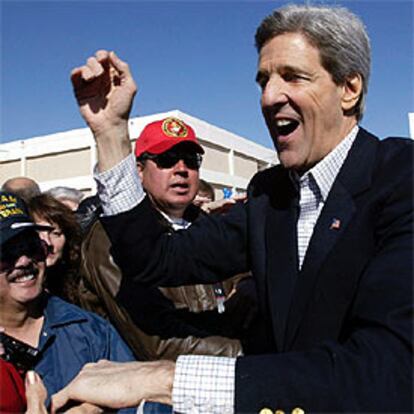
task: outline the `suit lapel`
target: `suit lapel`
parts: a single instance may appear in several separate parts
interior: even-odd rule
[[[320,270],[327,256],[332,250],[349,223],[355,210],[354,203],[350,194],[340,184],[331,190],[332,196],[332,202],[326,204],[319,218],[310,242],[302,269],[299,275],[292,302],[287,329],[287,346],[289,346],[299,326],[301,320],[305,314],[309,299],[319,275]]]
[[[301,321],[305,315],[308,303],[313,294],[314,288],[324,263],[328,255],[333,249],[350,222],[355,211],[355,198],[370,186],[375,157],[376,141],[365,131],[361,129],[330,192],[327,200],[315,227],[294,292],[287,325],[286,342],[287,347],[291,346],[299,327]]]

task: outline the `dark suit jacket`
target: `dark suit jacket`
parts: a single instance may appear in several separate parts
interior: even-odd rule
[[[250,184],[247,204],[237,206],[225,216],[203,218],[187,231],[166,237],[156,225],[149,203],[143,202],[131,212],[104,219],[104,224],[113,242],[115,257],[127,276],[121,289],[133,289],[134,279],[150,284],[208,283],[251,268],[256,279],[262,324],[252,341],[255,354],[239,358],[236,367],[236,412],[257,412],[264,407],[289,411],[298,406],[307,412],[412,412],[412,407],[413,241],[412,234],[413,146],[411,140],[389,139],[381,141],[361,129],[334,184],[314,230],[301,271],[295,272],[295,241],[288,213],[293,193],[285,170],[279,166],[257,173]]]

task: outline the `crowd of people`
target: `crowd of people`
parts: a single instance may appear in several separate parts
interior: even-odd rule
[[[176,359],[180,354],[206,354],[237,357],[243,353],[242,343],[256,314],[254,299],[254,285],[249,273],[233,276],[226,282],[209,285],[191,285],[168,288],[142,286],[131,294],[118,295],[122,281],[122,272],[111,257],[111,243],[99,220],[99,199],[90,196],[95,205],[91,213],[80,206],[84,198],[80,191],[66,187],[58,187],[42,192],[35,180],[25,177],[14,177],[3,183],[1,194],[2,246],[2,263],[10,263],[3,270],[9,273],[6,278],[11,290],[0,299],[2,310],[0,325],[10,336],[38,350],[39,355],[31,366],[43,380],[47,395],[51,396],[70,382],[86,362],[97,362],[102,359],[121,362],[136,360]],[[199,191],[203,191],[209,183],[199,184],[199,171],[204,151],[200,145],[192,128],[178,119],[171,118],[155,122],[145,127],[136,142],[135,156],[139,173],[148,196],[156,208],[158,218],[169,232],[175,232],[185,229],[206,213],[193,202]],[[162,127],[167,123],[172,126],[179,125],[187,129],[191,134],[179,140],[166,134]],[[146,403],[144,413],[171,411],[167,406]],[[214,188],[210,186],[212,193],[210,203],[214,197]],[[10,371],[10,361],[4,366]],[[204,205],[208,204],[201,193]],[[239,283],[244,287],[238,290]]]
[[[413,141],[401,138],[379,139],[360,126],[368,88],[371,55],[369,39],[361,19],[342,7],[289,5],[276,10],[259,24],[255,39],[259,56],[256,80],[261,89],[261,109],[281,163],[253,176],[245,196],[215,201],[215,190],[198,176],[204,152],[191,125],[173,116],[150,123],[141,131],[132,153],[128,130],[128,118],[137,87],[127,64],[113,52],[101,50],[72,72],[71,79],[80,112],[94,135],[99,153],[95,177],[99,193],[86,198],[81,191],[61,186],[41,193],[38,183],[27,177],[12,177],[2,184],[0,196],[0,366],[1,372],[0,411],[36,413],[56,412],[97,413],[115,409],[121,412],[214,414],[292,412],[413,412],[413,239],[412,235],[413,173]]]

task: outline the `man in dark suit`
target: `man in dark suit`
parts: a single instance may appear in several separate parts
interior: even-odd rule
[[[262,111],[282,164],[256,174],[249,187],[247,203],[235,207],[226,215],[203,220],[184,233],[165,237],[155,223],[153,210],[142,194],[136,194],[125,204],[116,202],[117,195],[109,195],[113,177],[132,177],[126,127],[99,117],[118,111],[118,119],[125,118],[136,89],[128,67],[113,54],[101,51],[84,66],[73,71],[72,79],[82,114],[90,125],[101,148],[99,181],[107,208],[103,222],[115,248],[114,256],[127,276],[122,289],[133,289],[135,280],[150,284],[176,284],[202,281],[207,283],[250,268],[256,280],[263,326],[252,340],[254,354],[236,360],[181,356],[175,366],[161,361],[152,366],[138,363],[121,367],[88,367],[74,383],[55,398],[57,405],[68,398],[83,399],[95,398],[93,387],[80,389],[81,384],[92,384],[100,378],[117,384],[116,394],[125,406],[143,398],[173,403],[175,411],[208,413],[279,412],[412,412],[412,171],[413,149],[411,141],[397,138],[380,140],[358,126],[363,114],[370,69],[369,40],[361,21],[344,8],[293,6],[278,9],[262,22],[255,35],[259,55],[257,81],[262,90]],[[121,79],[109,91],[114,106],[104,105],[94,117],[89,108],[90,100],[109,67]],[[103,397],[95,402],[114,406],[114,399]],[[133,392],[125,392],[125,385],[137,384]],[[122,93],[125,98],[123,106],[115,105]]]

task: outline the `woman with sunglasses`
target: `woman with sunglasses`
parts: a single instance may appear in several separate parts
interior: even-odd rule
[[[87,362],[96,362],[102,359],[121,362],[134,360],[132,353],[112,326],[101,318],[64,301],[44,289],[44,284],[47,265],[48,246],[38,235],[38,231],[52,230],[44,225],[35,224],[29,216],[24,202],[13,194],[0,192],[0,241],[1,245],[0,274],[0,328],[3,332],[0,338],[4,351],[0,356],[5,359],[13,362],[23,375],[26,370],[34,369],[43,380],[49,396],[58,391],[70,382]],[[143,411],[150,413],[161,412],[158,405],[151,405]],[[137,407],[120,411],[135,413]]]

